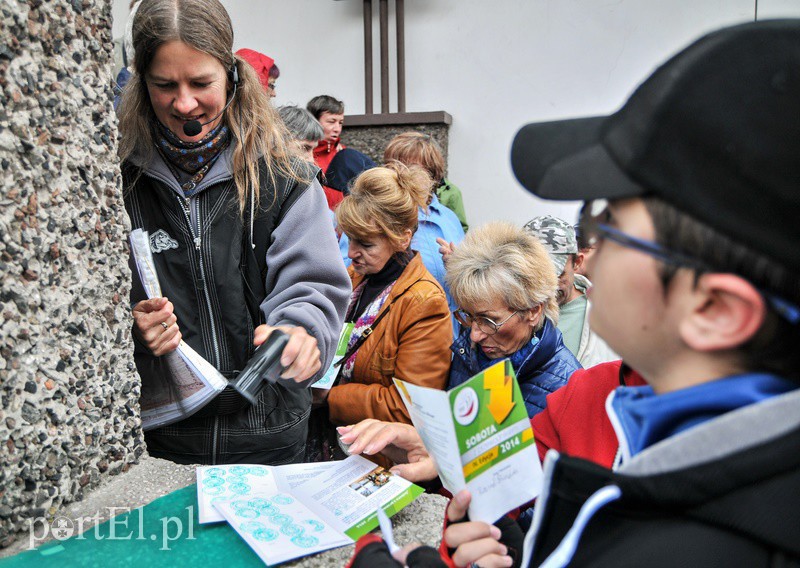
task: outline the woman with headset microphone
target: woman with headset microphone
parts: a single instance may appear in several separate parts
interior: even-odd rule
[[[146,229],[164,297],[147,299],[135,272],[131,296],[136,363],[144,390],[170,380],[162,357],[185,341],[230,380],[245,367],[254,350],[276,328],[290,336],[279,361],[285,369],[278,381],[265,387],[253,404],[228,387],[195,415],[145,433],[149,454],[182,463],[289,463],[302,460],[311,396],[308,388],[331,363],[351,288],[328,222],[326,202],[312,169],[287,145],[284,129],[253,69],[232,52],[233,34],[230,18],[218,0],[143,0],[133,21],[134,75],[124,90],[119,112],[120,146],[126,207],[133,227]]]

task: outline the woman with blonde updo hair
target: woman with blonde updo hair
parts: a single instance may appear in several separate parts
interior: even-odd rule
[[[148,298],[135,270],[131,296],[136,365],[142,381],[141,400],[146,441],[150,455],[183,463],[292,463],[303,459],[311,397],[309,386],[323,375],[333,357],[350,288],[327,217],[327,207],[313,168],[288,149],[286,130],[270,103],[254,69],[233,52],[233,28],[228,14],[219,0],[141,0],[132,23],[132,40],[135,53],[132,77],[124,89],[118,114],[125,204],[133,228],[146,230],[163,297]],[[175,382],[169,362],[182,342],[192,348],[229,380],[237,377],[262,342],[277,328],[289,337],[279,357],[283,373],[251,402],[229,386],[193,415],[165,418],[163,391]]]
[[[410,423],[409,415],[393,382],[393,377],[426,387],[442,389],[446,384],[450,363],[449,347],[452,341],[452,328],[448,306],[443,289],[423,265],[419,253],[410,249],[411,239],[417,228],[418,208],[426,206],[431,184],[429,176],[419,166],[412,169],[394,161],[386,166],[369,169],[358,176],[348,197],[344,198],[336,211],[338,225],[349,238],[350,274],[353,290],[345,319],[352,327],[337,378],[327,397],[328,420],[334,425],[347,425],[369,418],[393,422]],[[310,459],[327,459],[326,455]]]

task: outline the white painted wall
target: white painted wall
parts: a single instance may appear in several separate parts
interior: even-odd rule
[[[407,111],[445,110],[453,116],[449,152],[449,176],[462,190],[468,217],[473,225],[500,218],[522,223],[536,215],[550,213],[574,219],[577,205],[541,201],[525,192],[514,178],[509,165],[509,146],[518,128],[527,122],[610,112],[616,109],[641,80],[664,59],[708,30],[755,19],[756,0],[405,0]],[[330,94],[345,101],[348,114],[364,113],[363,60],[363,5],[361,0],[222,0],[230,13],[236,33],[235,48],[250,47],[276,58],[282,74],[278,83],[276,104],[304,104],[315,94]],[[800,16],[800,0],[757,0],[758,18]],[[114,0],[114,38],[122,33],[129,0]],[[374,60],[378,65],[378,0],[374,0]],[[376,66],[375,110],[380,110],[379,80]],[[391,110],[396,110],[394,75],[392,79]]]

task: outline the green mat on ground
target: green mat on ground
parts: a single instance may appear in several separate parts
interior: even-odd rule
[[[264,565],[259,558],[227,523],[200,525],[198,521],[196,486],[192,485],[162,497],[143,507],[117,516],[78,535],[62,541],[54,540],[34,550],[26,551],[0,561],[2,568],[32,567],[43,568],[130,566],[144,566],[150,568],[161,566],[188,566],[196,564],[234,568]],[[45,531],[40,526],[34,534],[39,537]]]

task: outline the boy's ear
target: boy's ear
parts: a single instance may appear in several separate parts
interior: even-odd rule
[[[704,352],[736,349],[751,339],[761,327],[766,317],[766,305],[763,297],[754,286],[739,276],[728,274],[705,274],[700,277],[694,291],[694,298],[685,317],[679,327],[682,340],[694,350]]]

